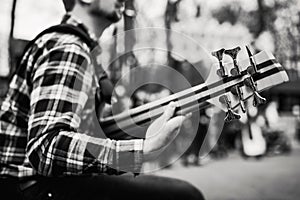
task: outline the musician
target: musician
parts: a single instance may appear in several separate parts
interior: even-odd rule
[[[181,116],[173,117],[176,103],[170,103],[162,116],[155,121],[149,128],[146,134],[146,139],[119,140],[101,139],[80,132],[81,116],[86,105],[96,84],[94,80],[95,69],[92,60],[94,56],[83,40],[75,35],[55,32],[41,36],[27,51],[16,73],[12,79],[8,93],[1,106],[0,121],[0,182],[1,198],[18,199],[118,199],[203,199],[202,194],[191,185],[183,181],[167,178],[143,175],[135,176],[131,173],[121,173],[125,172],[136,172],[141,166],[143,160],[151,159],[153,153],[161,151],[176,135],[176,130],[188,116]],[[96,42],[106,27],[115,22],[119,21],[122,15],[124,0],[63,0],[67,13],[61,23],[72,25],[89,35],[90,38]],[[164,124],[157,134],[157,124]]]

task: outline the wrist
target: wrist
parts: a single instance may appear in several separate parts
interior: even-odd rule
[[[152,140],[154,139],[147,138],[149,139],[144,139],[143,148],[143,157],[145,162],[155,160],[162,152],[164,148],[154,148],[155,141]]]

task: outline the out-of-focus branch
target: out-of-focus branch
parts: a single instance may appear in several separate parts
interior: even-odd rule
[[[9,51],[9,43],[10,37],[12,33],[12,28],[13,22],[12,17],[13,9],[16,3],[16,0],[13,1],[9,0],[4,0],[0,9],[0,18],[5,22],[1,24],[0,29],[0,47],[1,45],[0,54],[0,77],[8,77],[10,72]]]

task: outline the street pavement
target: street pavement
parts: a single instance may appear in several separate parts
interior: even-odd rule
[[[287,155],[280,155],[269,157],[265,157],[259,160],[253,159],[244,159],[236,152],[230,154],[227,158],[219,160],[211,160],[202,166],[183,167],[178,160],[171,168],[158,171],[153,174],[176,178],[188,181],[201,190],[207,200],[300,200],[300,146],[294,146],[292,152]]]

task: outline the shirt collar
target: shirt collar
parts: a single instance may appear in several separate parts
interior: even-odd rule
[[[75,26],[79,28],[88,34],[91,39],[95,42],[98,43],[98,40],[94,33],[89,30],[80,19],[76,18],[77,17],[68,13],[66,14],[65,14],[61,22],[63,24],[69,24]]]

